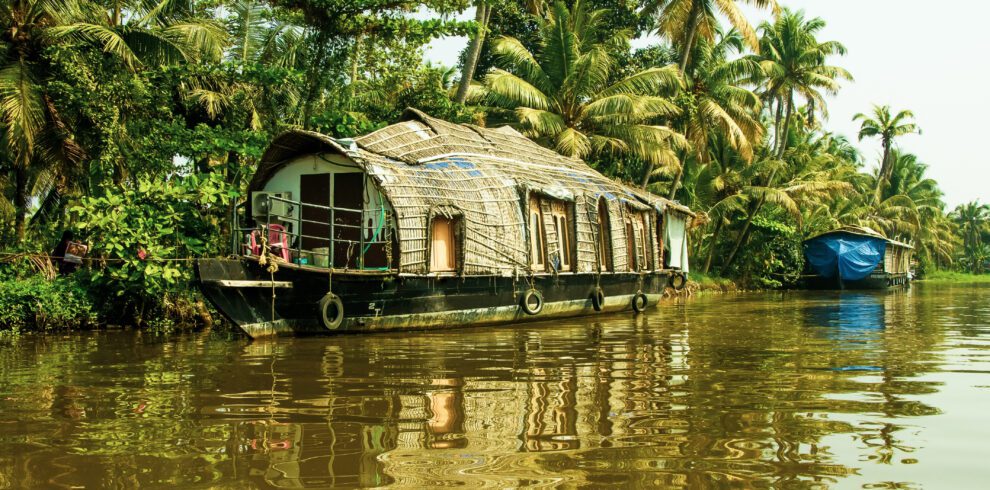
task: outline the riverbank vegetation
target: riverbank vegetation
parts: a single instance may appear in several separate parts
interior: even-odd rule
[[[926,276],[924,281],[934,283],[956,283],[960,284],[983,283],[990,283],[990,274],[974,274],[969,272],[965,272],[950,270],[939,270],[931,273]]]
[[[843,44],[821,36],[827,19],[813,18],[773,0],[732,1],[680,0],[551,2],[495,0],[234,0],[137,1],[15,0],[0,6],[0,233],[4,258],[35,258],[50,251],[63,230],[70,229],[91,246],[89,261],[79,275],[44,287],[33,268],[5,259],[2,301],[26,305],[38,297],[67,298],[62,286],[112,306],[81,310],[82,318],[97,310],[105,321],[146,322],[150,318],[207,318],[191,284],[193,258],[223,254],[229,241],[228,218],[267,143],[282,130],[299,127],[345,138],[362,134],[394,121],[410,105],[443,119],[487,125],[512,124],[548,148],[584,158],[605,174],[679,201],[701,213],[690,235],[694,270],[731,278],[748,287],[771,288],[792,286],[803,268],[800,240],[842,225],[868,226],[915,246],[919,273],[956,268],[983,274],[990,259],[990,207],[976,202],[947,213],[938,184],[926,175],[929,164],[898,148],[899,136],[920,131],[912,112],[901,107],[864,107],[859,135],[839,135],[827,131],[828,102],[854,75],[842,68]],[[423,61],[426,43],[449,35],[469,38],[458,66],[438,66]],[[770,11],[771,21],[752,26],[739,9],[744,2]],[[882,158],[873,162],[859,153],[849,138],[875,142]],[[31,309],[10,307],[0,325],[26,324]],[[651,46],[632,50],[630,39],[653,34]],[[455,20],[472,9],[474,20]]]

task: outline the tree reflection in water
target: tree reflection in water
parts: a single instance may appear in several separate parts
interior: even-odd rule
[[[919,288],[913,291],[875,294],[751,294],[701,298],[638,317],[620,315],[514,327],[251,342],[195,335],[172,339],[148,339],[134,333],[112,332],[15,339],[0,351],[0,488],[48,486],[145,486],[186,485],[301,488],[401,485],[409,488],[460,483],[475,486],[802,486],[840,482],[847,478],[883,485],[892,482],[868,477],[875,468],[909,463],[923,467],[924,422],[951,407],[929,405],[927,399],[946,387],[927,378],[940,371],[948,335],[987,335],[989,289],[946,291]]]

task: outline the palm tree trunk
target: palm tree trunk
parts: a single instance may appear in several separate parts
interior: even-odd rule
[[[648,162],[645,167],[640,187],[644,190],[648,186],[654,166],[654,163]]]
[[[710,241],[710,250],[704,266],[703,265],[702,273],[706,275],[709,271],[716,249],[718,239],[723,228],[724,223],[723,219],[720,218],[712,237]]]
[[[783,116],[783,109],[782,98],[776,96],[775,100],[776,104],[775,105],[774,134],[773,148],[777,148],[780,143],[781,123]]]
[[[695,40],[701,15],[700,9],[701,5],[699,0],[692,1],[692,7],[689,20],[689,24],[682,49],[680,64],[680,72],[685,75],[691,51]]]
[[[789,92],[786,105],[786,113],[779,142],[780,144],[777,155],[778,159],[783,157],[785,151],[787,146],[788,133],[793,111],[793,94]]]
[[[757,203],[749,207],[749,212],[746,217],[746,221],[743,225],[743,229],[739,232],[739,236],[736,240],[736,243],[732,247],[732,252],[729,252],[729,257],[721,267],[729,267],[736,260],[736,256],[739,252],[739,250],[749,238],[749,226],[753,223],[753,219],[763,206],[764,199],[760,199]],[[770,178],[772,179],[775,172],[770,172]]]
[[[16,165],[14,170],[15,184],[14,204],[15,208],[15,235],[17,244],[22,244],[24,240],[26,231],[26,226],[25,228],[27,209],[27,171],[26,167],[23,163]]]
[[[880,175],[883,181],[888,181],[892,172],[892,163],[890,160],[890,141],[886,139],[883,143],[883,153],[881,166]]]
[[[765,203],[766,199],[765,195],[760,197],[755,206],[751,207],[741,232],[734,245],[724,267],[727,267],[733,263],[739,250],[747,241],[751,224],[756,215],[762,208]],[[792,116],[793,108],[793,94],[788,94],[786,109],[786,113],[781,131],[782,135],[778,136],[780,145],[777,151],[777,157],[782,158],[787,146],[787,134]],[[773,170],[767,180],[766,186],[771,187],[777,170]],[[778,110],[778,120],[780,115]]]
[[[349,110],[354,110],[356,90],[356,83],[358,82],[359,72],[359,63],[360,51],[363,38],[362,34],[358,34],[355,39],[355,43],[354,50],[352,55],[350,71],[350,82],[348,88],[347,87],[348,99],[347,103]]]
[[[491,12],[491,6],[485,1],[481,1],[476,8],[476,21],[478,24],[478,30],[472,39],[469,47],[468,56],[465,62],[462,70],[462,74],[455,100],[458,103],[463,104],[466,100],[470,84],[473,79],[484,41]]]
[[[875,204],[879,204],[883,199],[883,193],[892,171],[892,165],[890,161],[890,141],[884,137],[883,144],[883,152],[881,164],[878,174],[874,199]]]
[[[683,168],[687,161],[681,163],[681,167],[678,171],[672,184],[667,197],[670,200],[674,200],[677,191],[680,186],[681,181],[683,176]]]
[[[683,178],[685,167],[688,161],[688,153],[685,151],[680,154],[681,165],[677,172],[675,179],[672,184],[667,197],[670,200],[674,200],[677,191]],[[648,179],[651,172],[652,174],[652,167],[651,167],[645,178]]]

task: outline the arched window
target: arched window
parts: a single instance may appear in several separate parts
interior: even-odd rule
[[[458,247],[456,236],[457,218],[450,218],[441,216],[437,216],[432,219],[431,234],[430,263],[430,272],[455,272],[457,269],[457,261]]]
[[[556,239],[555,251],[559,261],[556,265],[559,271],[572,271],[573,253],[573,214],[569,205],[563,201],[551,200],[550,207]]]
[[[611,227],[607,204],[604,199],[599,199],[598,204],[597,222],[598,228],[597,253],[601,271],[613,271],[611,240]]]
[[[651,215],[650,211],[626,207],[625,226],[627,250],[628,270],[632,271],[651,270],[653,266],[653,243],[650,225]]]
[[[538,271],[544,271],[546,268],[546,239],[545,235],[543,214],[540,205],[540,200],[535,196],[531,196],[529,200],[529,222],[530,256],[530,264],[533,270]]]

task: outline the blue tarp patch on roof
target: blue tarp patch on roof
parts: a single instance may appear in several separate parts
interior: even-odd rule
[[[473,177],[483,177],[483,173],[477,169],[477,166],[473,163],[467,160],[458,158],[449,158],[451,159],[437,161],[423,165],[424,168],[435,170],[444,170],[451,169],[451,163],[455,167],[459,169],[469,170],[466,174]]]
[[[591,181],[587,178],[579,175],[573,172],[568,171],[564,174],[572,178],[578,182],[585,183],[590,183]]]
[[[824,277],[836,277],[837,273],[842,280],[849,281],[861,280],[869,275],[880,263],[884,258],[886,243],[884,239],[845,233],[820,236],[804,242],[805,256],[815,272]]]
[[[616,195],[608,191],[607,187],[600,183],[597,186],[600,192],[596,194],[596,198],[600,196],[604,196],[608,201],[613,201],[617,199]]]
[[[434,162],[423,165],[424,168],[435,170],[447,169],[451,167],[448,162],[442,161],[437,161],[439,162]]]

